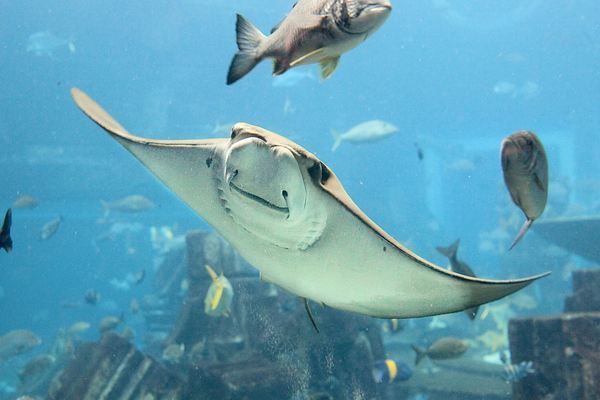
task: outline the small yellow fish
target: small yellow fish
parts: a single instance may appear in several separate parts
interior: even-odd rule
[[[214,270],[208,265],[206,265],[206,269],[212,280],[212,282],[207,292],[205,299],[205,314],[212,316],[228,316],[233,298],[233,289],[228,279],[222,274],[219,277]]]

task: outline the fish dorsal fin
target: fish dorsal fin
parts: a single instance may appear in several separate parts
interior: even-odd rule
[[[216,283],[218,280],[218,276],[214,270],[207,264],[206,263],[205,267],[212,280],[212,281]]]
[[[326,79],[330,77],[330,76],[335,70],[336,69],[340,59],[340,58],[339,54],[338,56],[325,59],[320,62],[320,75],[322,79]]]
[[[283,18],[274,26],[272,28],[270,31],[271,34],[275,32],[281,25],[286,18],[287,18],[289,14],[288,14]],[[292,11],[295,7],[297,3],[297,2],[293,4],[292,9]]]
[[[216,290],[214,296],[211,301],[210,304],[210,308],[211,310],[215,310],[219,304],[223,294],[224,289],[224,285],[219,281],[215,281]]]
[[[309,64],[319,62],[323,57],[325,52],[325,48],[319,48],[308,53],[294,60],[290,63],[290,67],[293,67],[304,64]]]

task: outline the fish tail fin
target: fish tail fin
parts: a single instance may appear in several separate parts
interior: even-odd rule
[[[427,354],[426,350],[419,347],[415,345],[411,345],[416,354],[415,362],[415,366],[417,366]]]
[[[520,230],[515,238],[512,243],[509,249],[510,250],[521,240],[528,230],[532,224],[534,220],[528,218],[522,226]]]
[[[239,51],[234,55],[228,71],[227,80],[227,85],[232,84],[243,77],[249,72],[261,61],[261,57],[257,56],[257,48],[266,37],[251,23],[239,14],[237,14],[236,27],[236,39]]]
[[[445,256],[449,259],[457,258],[457,254],[460,243],[460,239],[457,239],[457,240],[447,247],[444,247],[440,246],[436,247],[437,251],[444,255]]]
[[[0,233],[0,238],[2,241],[2,247],[8,254],[12,249],[13,243],[12,239],[10,235],[10,230],[12,223],[12,211],[10,207],[6,212]]]
[[[334,143],[331,150],[333,152],[339,147],[343,140],[342,135],[334,130],[331,130],[331,133],[334,139]]]

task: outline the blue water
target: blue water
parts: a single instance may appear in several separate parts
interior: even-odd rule
[[[511,226],[496,252],[482,247],[482,236],[499,228],[501,219],[516,213],[520,226],[523,216],[511,202],[500,171],[499,146],[503,137],[521,128],[535,131],[545,144],[550,164],[549,215],[593,214],[600,180],[598,135],[600,131],[600,3],[594,0],[489,2],[453,1],[396,1],[390,18],[370,39],[343,56],[336,72],[326,82],[308,78],[289,86],[273,86],[270,62],[264,62],[233,86],[225,86],[226,72],[235,50],[235,13],[241,13],[266,33],[292,6],[287,1],[160,1],[47,2],[37,1],[3,3],[0,12],[0,205],[4,211],[20,193],[33,195],[41,201],[35,210],[14,210],[14,253],[0,255],[0,285],[5,291],[0,300],[0,333],[19,327],[31,329],[50,342],[58,329],[81,319],[92,319],[127,308],[132,294],[113,289],[108,282],[152,263],[153,256],[147,227],[178,224],[180,230],[209,227],[167,190],[132,157],[77,110],[68,91],[78,86],[95,98],[130,131],[143,136],[165,139],[208,138],[215,124],[242,121],[259,125],[288,137],[314,153],[334,170],[353,199],[367,214],[393,236],[424,257],[445,267],[446,261],[434,248],[461,238],[460,254],[480,276],[503,278],[553,271],[554,275],[527,291],[541,303],[539,313],[560,312],[564,295],[570,292],[569,281],[560,275],[566,259],[529,254],[529,263],[512,262],[527,253],[527,244],[541,241],[531,231],[513,254],[505,251],[519,227]],[[97,251],[91,242],[107,228],[95,222],[103,214],[99,200],[111,200],[137,193],[152,199],[159,207],[146,213],[122,219],[143,224],[146,228],[135,237],[137,251],[133,257],[111,242]],[[333,154],[331,130],[343,131],[369,119],[383,119],[399,126],[399,134],[378,143],[359,145],[345,143]],[[75,44],[75,53],[62,44],[46,56],[26,51],[29,35],[45,31]],[[115,305],[108,310],[97,308],[63,309],[60,303],[81,300],[86,288],[94,287]],[[40,226],[57,215],[65,217],[58,233],[48,241],[38,240]],[[499,82],[514,84],[521,92],[500,93]],[[552,191],[558,181],[568,190],[565,201]],[[151,287],[134,288],[137,297],[152,291]],[[572,257],[577,266],[590,266],[590,261]],[[415,142],[421,147],[425,158],[419,162]],[[301,69],[318,76],[316,65]],[[286,100],[295,111],[284,112]]]

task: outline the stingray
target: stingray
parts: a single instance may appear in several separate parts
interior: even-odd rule
[[[523,288],[545,274],[515,280],[493,280],[471,277],[446,270],[420,257],[403,246],[377,225],[353,202],[334,173],[314,155],[289,139],[262,128],[245,123],[238,123],[233,126],[230,138],[195,140],[155,140],[132,135],[86,94],[75,88],[71,94],[81,110],[144,164],[149,170],[217,231],[252,265],[259,270],[263,280],[279,286],[297,296],[334,308],[380,318],[410,318],[457,312],[499,299]]]

